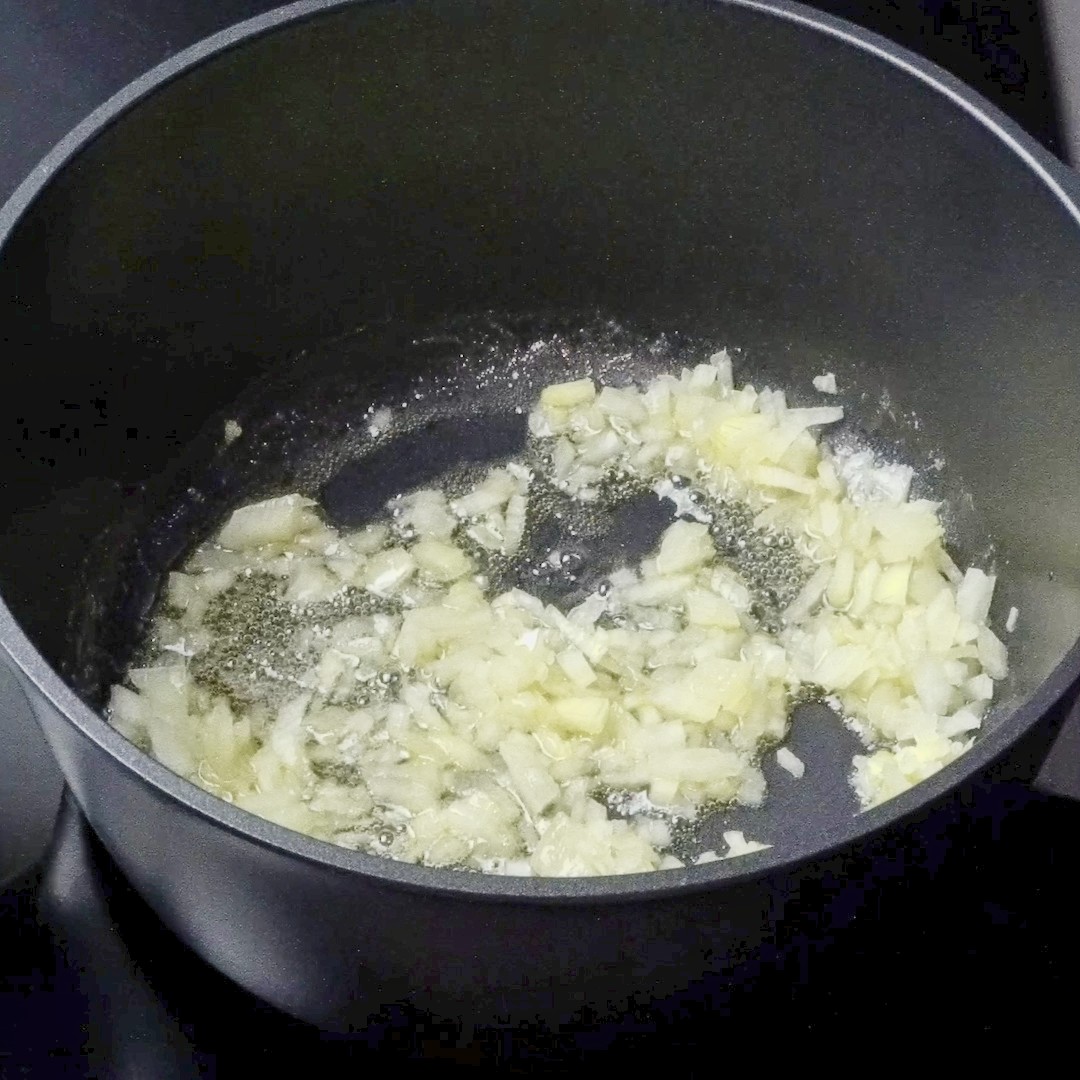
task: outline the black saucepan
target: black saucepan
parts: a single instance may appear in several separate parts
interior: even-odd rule
[[[406,998],[438,1008],[616,1007],[627,995],[672,990],[768,930],[770,882],[910,816],[987,767],[1042,718],[1080,673],[1080,372],[1080,181],[957,81],[876,37],[786,3],[518,0],[348,4],[315,0],[274,12],[196,46],[122,91],[55,149],[0,213],[0,314],[5,360],[0,637],[85,816],[132,883],[182,941],[241,984],[295,1015],[330,1026],[360,1025],[375,1004]],[[811,376],[834,370],[857,433],[920,466],[925,490],[948,500],[956,559],[999,568],[995,619],[1020,609],[1004,696],[969,754],[905,795],[860,816],[846,783],[853,741],[825,710],[797,714],[792,742],[809,767],[801,782],[776,773],[763,811],[717,816],[703,832],[741,826],[773,847],[743,858],[670,872],[602,879],[509,879],[402,865],[311,841],[216,800],[134,749],[100,718],[105,690],[129,658],[159,577],[238,500],[300,486],[323,497],[331,517],[356,522],[378,501],[451,462],[497,460],[525,439],[518,407],[545,379],[603,368],[642,376],[722,345],[738,347],[739,376],[809,398]],[[369,405],[410,401],[408,432],[379,457],[353,434]],[[512,382],[507,360],[535,340],[547,343]],[[617,521],[615,533],[648,545],[648,518]],[[225,445],[223,418],[240,418],[244,436]]]

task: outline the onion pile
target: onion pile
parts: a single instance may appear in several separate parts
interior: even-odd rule
[[[825,696],[868,745],[853,763],[853,784],[864,807],[884,801],[930,775],[968,748],[1007,665],[1006,648],[987,625],[995,578],[974,567],[961,574],[945,551],[937,505],[909,498],[910,469],[877,465],[868,453],[832,453],[821,445],[815,431],[843,418],[840,407],[789,408],[781,391],[734,386],[729,356],[719,352],[706,363],[640,386],[598,387],[588,378],[546,387],[530,417],[530,458],[493,468],[457,497],[432,487],[392,499],[385,519],[349,532],[330,527],[313,501],[295,493],[242,507],[168,581],[142,665],[112,691],[108,715],[117,728],[171,769],[249,811],[321,839],[402,860],[506,874],[565,876],[617,874],[683,866],[671,849],[681,827],[717,805],[759,805],[766,795],[760,757],[785,739],[793,700],[814,693]],[[672,514],[657,548],[636,565],[621,567],[566,611],[521,588],[494,589],[494,571],[527,547],[532,492],[544,484],[585,505],[629,483],[655,492]],[[706,852],[694,861],[741,855],[765,846],[732,831],[724,853]],[[781,765],[799,777],[804,763],[781,747]]]

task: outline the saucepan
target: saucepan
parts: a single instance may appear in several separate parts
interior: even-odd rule
[[[359,1026],[378,1005],[405,999],[433,1009],[616,1007],[631,994],[671,992],[750,945],[776,916],[775,882],[907,821],[1008,753],[1080,676],[1080,181],[956,79],[877,37],[784,1],[507,0],[313,1],[279,9],[193,47],[129,86],[61,142],[0,212],[0,313],[5,361],[0,638],[84,816],[133,886],[183,943],[246,988],[299,1017],[331,1027]],[[305,487],[345,517],[420,480],[440,462],[498,459],[525,438],[520,404],[491,373],[545,341],[545,375],[577,376],[597,353],[631,355],[645,373],[730,346],[739,377],[810,399],[812,376],[833,371],[859,437],[912,463],[926,492],[945,501],[956,561],[997,568],[996,622],[1015,606],[1009,677],[971,750],[930,778],[882,805],[860,813],[848,783],[854,737],[815,705],[796,714],[791,742],[807,767],[801,781],[773,769],[762,809],[718,812],[703,831],[741,828],[772,846],[741,857],[654,873],[592,878],[516,878],[410,865],[312,840],[212,797],[138,750],[102,718],[108,688],[129,661],[161,576],[244,498]],[[401,400],[422,380],[449,388],[442,417],[375,460],[351,457],[346,433],[375,405]],[[224,441],[222,422],[233,417],[244,434]]]

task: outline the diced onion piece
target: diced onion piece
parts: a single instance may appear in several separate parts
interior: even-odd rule
[[[167,584],[166,597],[168,605],[178,609],[184,613],[187,623],[200,623],[212,600],[226,590],[236,581],[237,573],[233,569],[206,570],[200,574],[170,573]]]
[[[306,735],[303,724],[312,695],[307,692],[285,702],[279,710],[270,735],[269,744],[282,762],[289,767],[296,767],[300,762]]]
[[[567,409],[592,402],[596,395],[596,389],[592,380],[587,378],[548,386],[541,392],[540,401],[542,406]]]
[[[326,600],[340,592],[343,586],[339,577],[329,572],[323,563],[312,560],[298,560],[294,571],[290,577],[285,596],[289,602],[299,605],[306,605]]]
[[[650,845],[623,821],[600,819],[576,821],[563,814],[557,814],[542,835],[530,860],[533,871],[539,875],[568,877],[631,873],[654,869],[659,861]]]
[[[805,772],[805,763],[787,747],[779,747],[776,753],[776,760],[779,765],[797,779],[801,779]]]
[[[668,527],[663,535],[659,553],[656,559],[656,568],[661,575],[672,575],[694,569],[710,561],[715,554],[713,544],[706,525],[700,523],[678,520]]]
[[[967,680],[966,689],[971,699],[978,702],[986,702],[991,700],[994,692],[993,679],[987,673],[982,673]]]
[[[880,503],[875,506],[873,516],[874,526],[879,535],[877,547],[880,561],[890,563],[919,558],[927,548],[940,538],[942,529],[934,504],[923,500],[895,505]]]
[[[873,598],[876,603],[898,606],[902,606],[906,603],[912,568],[911,560],[900,563],[896,563],[886,566],[879,577],[874,588]]]
[[[503,509],[512,496],[519,493],[521,482],[506,469],[492,469],[486,476],[472,491],[450,503],[451,510],[459,517],[470,518]]]
[[[564,697],[554,703],[553,712],[558,725],[570,731],[590,735],[596,735],[602,730],[606,722],[609,710],[609,703],[607,699],[599,696]]]
[[[114,685],[111,690],[109,704],[109,714],[112,724],[129,740],[137,742],[141,741],[146,731],[145,699],[139,694],[121,685]]]
[[[816,570],[784,613],[785,622],[789,625],[794,625],[802,621],[814,608],[821,600],[833,575],[833,567],[824,564]]]
[[[805,495],[813,495],[815,491],[815,481],[804,476],[797,475],[789,470],[771,466],[761,465],[754,470],[752,476],[753,481],[764,486],[789,490]]]
[[[972,567],[966,571],[956,591],[956,609],[961,618],[977,624],[985,621],[989,613],[997,577],[987,574],[979,568]]]
[[[814,680],[824,688],[831,691],[844,690],[857,680],[866,670],[870,661],[869,651],[863,646],[856,644],[847,644],[836,647],[825,654],[817,664],[814,670]]]
[[[432,489],[422,489],[393,501],[391,505],[391,510],[400,525],[412,529],[418,537],[445,540],[449,539],[457,525],[457,520],[451,511],[445,495],[440,491]]]
[[[527,504],[525,497],[520,494],[514,494],[508,501],[504,521],[503,543],[501,549],[502,554],[512,554],[518,550],[525,533]]]
[[[685,594],[686,620],[692,626],[737,630],[742,626],[738,612],[730,601],[721,595],[710,590],[702,589],[692,589]]]
[[[940,725],[940,730],[943,735],[950,738],[980,729],[982,722],[980,716],[968,709],[960,709],[954,715],[944,718]]]
[[[603,387],[596,398],[597,407],[608,416],[622,419],[634,424],[643,422],[648,414],[639,394],[634,390],[611,387]]]
[[[560,787],[550,776],[543,756],[532,739],[521,732],[511,732],[499,743],[499,753],[506,765],[516,792],[532,815],[542,814],[560,796]]]
[[[582,652],[578,649],[572,646],[563,650],[557,655],[556,659],[560,667],[570,680],[578,687],[584,688],[589,686],[596,681],[596,673]]]
[[[348,534],[344,538],[346,546],[358,555],[370,555],[382,550],[386,545],[390,531],[386,525],[380,524],[374,524]]]
[[[1008,669],[1007,648],[993,632],[988,627],[984,626],[978,632],[977,642],[978,656],[985,672],[991,679],[1003,679],[1007,675]]]
[[[360,577],[361,585],[375,595],[388,596],[397,591],[415,572],[417,565],[416,558],[405,548],[390,548],[371,557],[364,567]]]
[[[454,545],[435,539],[424,539],[412,546],[410,552],[421,572],[439,582],[448,582],[456,580],[472,572],[474,568],[472,562],[466,554]]]
[[[876,560],[870,560],[861,567],[856,576],[852,598],[848,608],[849,614],[853,617],[858,617],[864,614],[872,601],[877,582],[881,574],[881,567]]]
[[[709,363],[717,369],[717,384],[722,393],[730,393],[734,386],[733,377],[733,367],[731,358],[727,349],[723,349],[709,356]]]
[[[727,846],[727,851],[724,858],[733,858],[759,851],[768,849],[771,845],[746,838],[742,831],[731,830],[723,832],[722,836]]]
[[[945,673],[943,664],[932,660],[924,660],[917,666],[914,676],[914,685],[920,701],[928,713],[939,716],[946,714],[949,710],[949,704],[954,692],[954,688]]]
[[[216,539],[223,547],[235,550],[256,548],[271,543],[287,543],[303,532],[318,525],[320,520],[313,510],[314,501],[295,493],[242,507],[233,512]]]
[[[854,585],[855,569],[855,557],[853,549],[849,547],[843,547],[839,552],[833,564],[826,591],[826,597],[830,605],[836,608],[843,608],[851,599]]]

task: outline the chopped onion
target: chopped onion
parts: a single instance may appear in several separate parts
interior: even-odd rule
[[[723,832],[723,838],[728,848],[724,858],[735,858],[758,851],[767,849],[772,845],[747,839],[741,831],[732,830]]]
[[[945,551],[938,506],[908,497],[913,471],[856,447],[825,451],[812,430],[844,418],[839,407],[790,408],[783,391],[734,385],[730,356],[724,350],[695,366],[640,386],[608,387],[584,377],[545,388],[528,420],[538,453],[491,469],[455,498],[432,486],[391,499],[385,520],[342,534],[324,522],[313,501],[296,493],[240,507],[169,581],[154,625],[153,660],[111,691],[109,715],[116,728],[174,770],[250,812],[333,842],[413,862],[519,875],[620,874],[684,866],[669,850],[676,821],[692,821],[717,802],[757,806],[766,796],[760,754],[787,734],[791,703],[803,688],[816,688],[873,749],[854,758],[852,782],[863,806],[876,805],[924,779],[967,749],[1008,666],[1007,649],[987,624],[996,579],[976,567],[962,573]],[[489,584],[520,563],[535,475],[581,502],[596,501],[610,479],[627,478],[658,494],[673,518],[650,556],[609,573],[606,583],[565,612],[518,587],[498,594]],[[729,830],[724,856],[706,850],[695,866],[768,847]],[[748,530],[728,538],[724,507],[745,510]],[[798,779],[804,762],[781,744],[775,762]],[[248,624],[234,633],[221,612],[246,609]],[[373,437],[385,430],[392,417],[382,409],[369,418]],[[563,569],[562,544],[543,559],[544,572]],[[831,372],[813,380],[821,392],[837,392]]]
[[[996,578],[973,566],[967,570],[957,589],[956,596],[956,608],[961,618],[977,624],[985,622],[990,610]]]
[[[797,779],[801,779],[805,772],[805,763],[786,747],[779,747],[776,753],[776,760],[779,765]]]
[[[217,537],[218,543],[227,549],[244,549],[255,548],[274,542],[290,542],[300,534],[318,524],[318,517],[313,511],[314,501],[295,494],[291,494],[238,508],[232,515]]]

